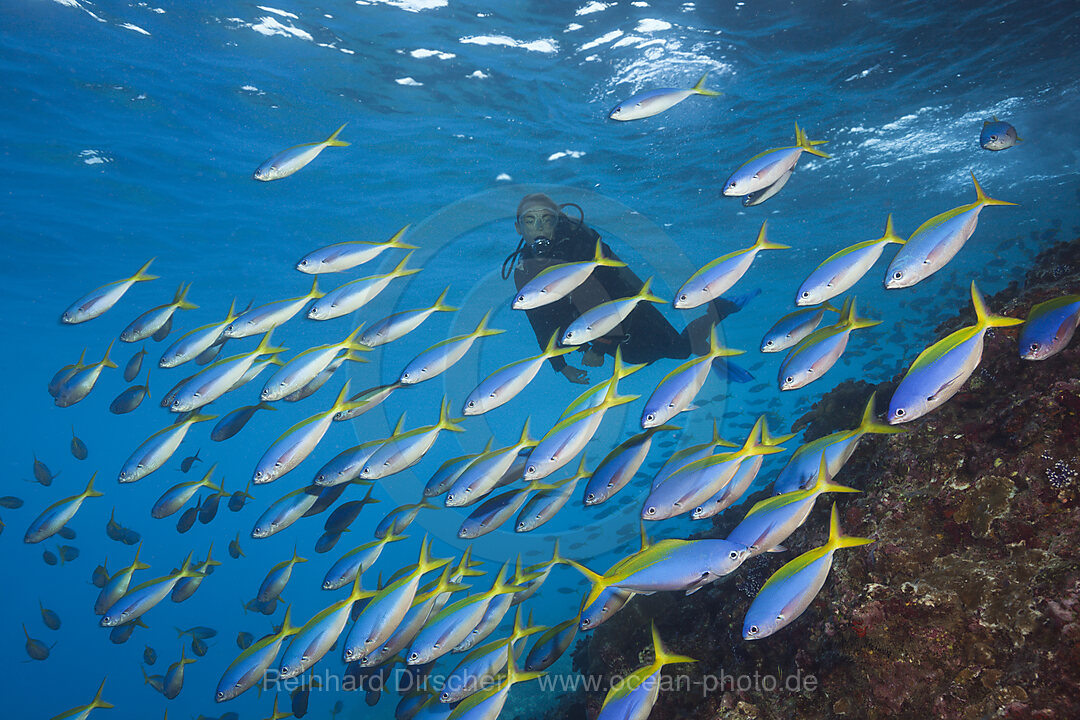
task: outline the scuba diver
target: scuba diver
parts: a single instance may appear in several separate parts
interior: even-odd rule
[[[652,303],[639,303],[623,322],[607,334],[582,346],[582,364],[587,367],[598,367],[621,346],[623,360],[630,364],[651,363],[662,358],[683,359],[708,352],[710,328],[740,308],[761,290],[757,290],[733,301],[720,297],[707,304],[705,314],[691,321],[680,334]],[[600,235],[584,223],[584,214],[579,206],[569,203],[559,206],[545,194],[535,193],[524,196],[517,209],[515,227],[521,236],[517,249],[504,260],[501,276],[506,280],[512,271],[518,291],[545,268],[562,263],[592,260]],[[556,330],[564,330],[584,312],[602,303],[636,295],[644,284],[628,266],[614,267],[601,266],[596,268],[582,285],[561,300],[525,311],[542,350]],[[561,356],[550,358],[553,369],[574,383],[588,384],[587,371],[571,366]],[[748,372],[719,358],[713,366],[727,373],[730,380],[746,383],[753,378]],[[620,260],[607,244],[600,242],[604,257]],[[576,207],[581,217],[575,219],[565,215],[563,207]]]

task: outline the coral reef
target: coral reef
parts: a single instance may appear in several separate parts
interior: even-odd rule
[[[825,541],[830,496],[820,501],[807,524],[787,542],[790,552],[755,557],[730,578],[688,597],[670,593],[635,598],[621,613],[580,641],[574,651],[574,669],[586,675],[609,677],[640,667],[653,620],[669,647],[700,662],[666,669],[689,677],[691,690],[661,692],[652,720],[683,718],[997,718],[1049,720],[1080,717],[1080,380],[1080,338],[1051,360],[1029,363],[1018,358],[1014,328],[988,333],[982,364],[959,394],[939,409],[907,427],[905,434],[865,439],[837,478],[863,492],[837,498],[845,532],[877,539],[873,545],[837,554],[831,575],[815,602],[797,621],[774,636],[752,643],[741,640],[741,623],[749,603],[767,577],[787,559]],[[1057,244],[1037,257],[1023,287],[1017,282],[988,300],[996,312],[1023,318],[1031,305],[1061,294],[1080,292],[1080,241]],[[854,424],[872,386],[868,383],[843,383],[797,423],[808,439]],[[603,692],[567,695],[560,711],[547,713],[548,718],[595,717]],[[720,514],[706,535],[723,537],[743,513]],[[938,327],[942,335],[973,320],[970,308]],[[888,398],[896,379],[878,386],[879,398]],[[800,686],[788,690],[784,682],[797,675]],[[765,675],[780,683],[770,691]]]

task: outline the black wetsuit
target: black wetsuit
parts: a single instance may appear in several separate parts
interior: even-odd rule
[[[661,358],[684,359],[693,353],[701,354],[708,350],[708,333],[712,325],[739,308],[733,303],[719,298],[709,306],[705,315],[692,321],[681,334],[664,318],[656,304],[648,302],[639,303],[625,320],[605,336],[592,341],[591,348],[594,352],[613,356],[621,345],[623,361],[629,364],[651,363]],[[629,267],[600,267],[594,269],[586,281],[567,296],[553,303],[526,311],[540,347],[544,348],[555,331],[565,332],[570,323],[586,311],[603,303],[636,295],[644,284]],[[518,251],[513,273],[516,286],[519,290],[543,270],[554,265],[593,259],[599,234],[582,222],[560,215],[550,244],[525,245]],[[567,363],[562,356],[549,359],[555,371],[561,372]],[[619,259],[606,243],[600,243],[606,258]]]

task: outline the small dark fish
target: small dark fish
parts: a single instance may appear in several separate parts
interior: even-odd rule
[[[581,542],[575,543],[570,546],[570,549],[578,549],[585,546],[587,543],[583,541]]]
[[[250,479],[247,488],[244,490],[235,491],[230,497],[227,506],[230,511],[237,512],[241,510],[249,499],[254,499],[247,490],[250,488]]]
[[[228,547],[228,554],[234,559],[238,559],[244,555],[241,549],[239,541],[239,534],[238,532],[236,538],[230,541]]]
[[[218,355],[224,346],[225,342],[224,340],[218,344],[216,344],[205,350],[197,356],[196,355],[195,361],[197,365],[202,366],[206,365],[215,360]]]
[[[62,562],[69,562],[73,561],[79,557],[80,551],[76,547],[68,545],[62,545],[58,547],[58,553],[59,557]]]
[[[664,447],[665,448],[674,446],[678,442],[672,438],[668,440],[664,440],[656,444],[660,447]]]
[[[292,691],[291,696],[291,707],[294,717],[301,718],[307,714],[311,688],[305,685]]]
[[[138,624],[130,622],[122,625],[116,626],[111,629],[109,637],[111,642],[115,644],[124,644],[131,636]]]
[[[75,435],[74,427],[72,425],[72,438],[70,444],[70,450],[75,459],[84,460],[88,457],[88,451],[84,442]]]
[[[193,638],[191,644],[191,649],[194,655],[201,657],[205,656],[208,650],[208,645],[204,640],[197,638]]]
[[[750,393],[756,393],[760,392],[769,388],[769,383],[760,383],[750,388]]]
[[[123,541],[123,527],[114,520],[115,511],[114,507],[106,526],[106,533],[109,538],[116,541]]]
[[[184,458],[181,463],[180,468],[183,473],[187,473],[191,468],[194,462],[202,460],[198,456],[199,452],[198,449],[195,455]]]
[[[314,550],[318,553],[324,553],[332,550],[340,539],[342,534],[341,532],[325,532],[317,539]]]
[[[24,501],[18,497],[12,496],[4,496],[0,498],[0,507],[11,509],[16,509],[22,507]]]
[[[189,508],[182,513],[176,524],[177,532],[183,534],[187,532],[192,528],[198,517],[201,501],[201,497],[195,507]]]
[[[26,636],[26,651],[32,660],[43,660],[47,659],[50,653],[50,647],[45,645],[42,641],[30,637],[26,628],[25,624],[22,625]]]
[[[525,552],[524,554],[526,557],[530,557],[540,555],[543,551],[536,549],[532,549]]]
[[[558,588],[558,592],[564,594],[571,594],[579,592],[573,588],[565,587]]]
[[[253,635],[248,632],[242,631],[238,633],[236,640],[237,646],[242,650],[247,649],[253,641]]]
[[[324,524],[324,529],[328,532],[344,532],[351,524],[355,519],[366,503],[366,500],[356,500],[347,502],[336,508],[329,516]]]
[[[177,627],[173,628],[178,632],[178,638],[189,635],[194,639],[206,640],[214,638],[218,634],[216,630],[207,626],[194,626],[185,630]]]
[[[43,558],[44,562],[48,565],[53,566],[57,565],[58,559],[56,555],[52,551],[46,550],[43,553]]]
[[[144,648],[143,657],[143,662],[147,665],[151,666],[155,664],[157,659],[157,654],[155,650],[147,644]]]
[[[216,516],[219,506],[221,498],[228,494],[223,491],[214,493],[207,497],[199,510],[198,515],[200,523],[205,524],[209,524]]]
[[[135,545],[141,541],[141,534],[132,529],[123,529],[122,534],[122,542],[127,545]]]
[[[155,342],[159,342],[165,339],[171,331],[173,317],[171,315],[166,321],[151,337]]]
[[[53,480],[59,474],[53,475],[49,469],[44,463],[37,459],[35,454],[33,464],[33,474],[36,482],[46,487],[51,485]]]
[[[211,432],[211,440],[218,442],[229,439],[242,430],[255,413],[260,409],[276,411],[275,407],[265,401],[255,405],[242,407],[235,410],[222,417]]]
[[[95,568],[92,574],[92,583],[95,587],[104,588],[109,578],[105,562]]]
[[[39,598],[39,604],[40,610],[44,624],[51,630],[58,630],[61,625],[61,621],[58,615],[55,611],[45,608]]]
[[[649,468],[654,469],[661,467],[664,463],[664,461],[660,460],[649,463],[648,466]]]
[[[150,396],[149,389],[149,370],[147,380],[144,385],[134,385],[127,388],[120,393],[112,402],[109,407],[110,412],[114,414],[125,414],[133,411],[138,408],[142,401],[146,398]]]
[[[143,358],[148,351],[144,348],[134,354],[126,364],[123,373],[123,377],[126,382],[132,382],[140,374]]]
[[[74,540],[76,537],[76,532],[72,529],[65,526],[61,528],[57,531],[57,535],[67,540]]]
[[[144,684],[147,684],[160,693],[163,693],[164,689],[164,675],[156,675],[148,676],[146,673],[145,668],[141,668],[144,676]],[[126,627],[123,625],[113,629],[115,630],[124,627]]]

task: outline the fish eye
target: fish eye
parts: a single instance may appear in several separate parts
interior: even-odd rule
[[[565,335],[566,339],[567,338],[573,337],[574,333],[573,331],[568,331]]]
[[[894,272],[893,277],[894,280],[898,280],[903,278],[903,272],[898,270],[898,271]]]
[[[651,413],[646,416],[646,420],[651,422],[651,421],[655,420],[655,413]]]
[[[216,697],[220,700],[224,699],[225,693],[221,691],[216,692]]]
[[[682,300],[684,301],[688,299],[688,297],[686,294],[682,294],[681,296],[680,294],[680,300]]]
[[[775,344],[773,340],[767,340],[765,344],[766,346],[770,347]]]
[[[304,259],[305,260],[300,261],[300,265],[302,266],[306,266],[308,264],[308,260]]]
[[[1041,345],[1037,342],[1032,342],[1030,345],[1030,350],[1034,352],[1039,350],[1040,346]]]
[[[795,378],[792,376],[788,376],[785,378],[785,382],[789,384],[794,382]]]
[[[590,493],[586,496],[586,500],[593,500],[595,499],[595,495],[594,493]]]
[[[649,506],[651,507],[647,508],[646,513],[651,516],[656,514],[656,508],[653,506]]]
[[[729,558],[732,560],[736,560],[738,557],[738,552],[734,550],[733,550],[729,552]]]
[[[897,417],[903,417],[905,414],[905,410],[902,408],[898,408],[894,411],[894,415]]]
[[[489,399],[491,399],[493,400],[497,398],[497,393],[493,392],[489,394]]]
[[[517,301],[519,302],[523,302],[525,301],[525,297],[524,295],[520,295],[517,297]]]
[[[805,298],[809,298],[810,296],[810,292],[808,291],[804,291],[801,295],[801,297]]]
[[[533,474],[537,472],[537,470],[535,466],[534,465],[530,465],[527,469],[527,473]]]
[[[467,405],[467,407],[471,407],[469,408],[475,407],[476,404],[475,401],[469,401]]]
[[[997,135],[993,135],[990,137],[991,141],[996,141],[998,140],[998,136]]]
[[[758,626],[754,625],[752,625],[749,629],[748,631],[750,635],[754,635],[758,634],[759,630]]]
[[[728,187],[734,188],[737,184],[737,182],[733,180],[733,181],[730,182]]]

